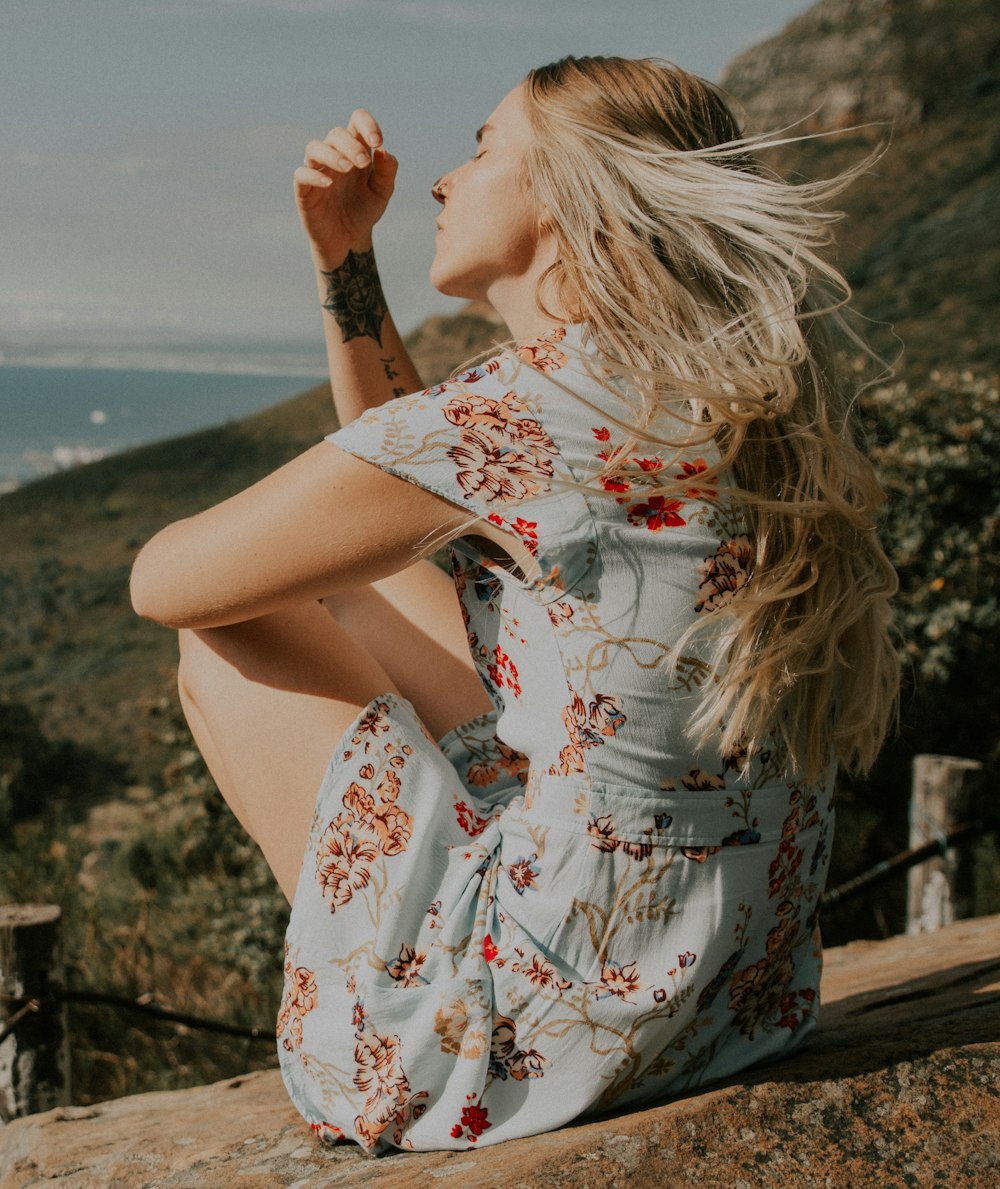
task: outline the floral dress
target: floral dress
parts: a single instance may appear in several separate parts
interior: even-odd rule
[[[582,490],[623,438],[624,396],[595,378],[600,362],[578,325],[558,330],[441,385],[372,410],[329,438],[338,446],[518,534],[538,563],[531,578],[511,574],[480,553],[471,534],[453,543],[453,571],[473,659],[495,709],[433,742],[406,701],[389,693],[372,700],[340,740],[322,785],[285,940],[285,991],[276,1028],[282,1070],[291,1099],[320,1137],[354,1139],[366,1148],[464,1149],[559,1127],[578,1116],[655,1101],[794,1050],[816,1023],[820,964],[817,912],[830,844],[832,777],[808,788],[787,771],[778,747],[747,758],[691,744],[686,728],[701,686],[711,679],[712,625],[685,641],[685,631],[731,599],[748,579],[752,547],[732,508],[697,477],[707,469],[704,447],[690,458],[628,457],[592,491]],[[692,484],[679,499],[647,494],[650,481],[667,465]]]

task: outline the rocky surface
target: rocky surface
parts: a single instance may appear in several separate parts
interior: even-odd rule
[[[956,923],[937,934],[860,943],[829,951],[823,985],[826,1009],[814,1043],[798,1057],[682,1100],[478,1151],[367,1157],[352,1145],[321,1148],[288,1103],[277,1072],[258,1073],[191,1090],[145,1094],[88,1107],[62,1108],[15,1121],[0,1132],[0,1189],[33,1189],[54,1183],[64,1189],[244,1189],[378,1184],[386,1189],[413,1185],[506,1186],[655,1186],[692,1183],[748,1189],[759,1186],[843,1187],[952,1185],[991,1188],[1000,1183],[1000,916]]]

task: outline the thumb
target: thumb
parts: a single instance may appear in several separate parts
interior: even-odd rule
[[[383,199],[388,200],[392,193],[398,168],[398,160],[391,154],[381,148],[377,148],[374,153],[370,185],[372,190]]]

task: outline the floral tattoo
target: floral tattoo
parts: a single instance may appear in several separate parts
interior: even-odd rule
[[[335,319],[342,332],[344,342],[360,337],[371,337],[381,346],[381,325],[388,310],[378,274],[373,251],[358,253],[349,250],[343,264],[334,270],[321,272],[327,283],[327,296],[322,305]]]

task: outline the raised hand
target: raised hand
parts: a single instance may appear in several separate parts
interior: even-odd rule
[[[392,194],[398,165],[396,158],[382,148],[382,131],[374,117],[363,108],[353,112],[347,127],[334,127],[323,140],[311,140],[306,148],[304,163],[294,173],[295,194],[301,220],[311,243],[314,256],[321,268],[337,267],[352,249],[357,252],[370,250],[372,228],[384,212]]]

